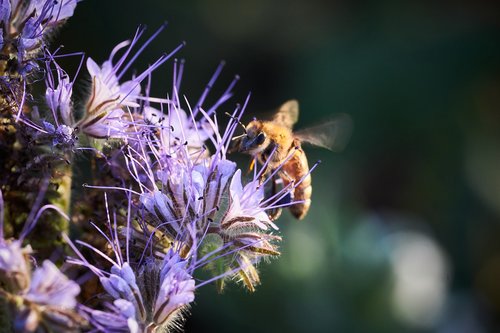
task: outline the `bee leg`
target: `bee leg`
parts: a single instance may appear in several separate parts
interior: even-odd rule
[[[281,216],[282,212],[282,208],[276,208],[272,210],[271,211],[268,215],[269,219],[273,222],[275,221]]]
[[[280,170],[280,174],[282,178],[283,177],[286,181],[286,183],[294,183],[295,181],[295,179],[290,176],[286,171]]]
[[[252,172],[255,166],[255,159],[252,159],[252,160],[249,167],[247,174],[247,175],[251,173],[249,172]]]
[[[274,222],[275,221],[281,216],[282,212],[282,208],[281,209],[280,207],[269,210],[268,215],[269,219]],[[277,188],[277,183],[282,179],[275,176],[272,177],[271,188],[271,193],[270,197],[274,196],[278,191]]]
[[[266,178],[266,177],[272,170],[268,165],[265,170],[262,172],[260,177],[259,178],[259,183],[262,184],[263,184]],[[274,184],[274,180],[275,178],[273,175],[273,179],[272,183]]]

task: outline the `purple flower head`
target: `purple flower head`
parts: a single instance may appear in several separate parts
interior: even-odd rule
[[[150,106],[146,106],[143,111],[146,122],[152,125],[159,130],[159,138],[162,143],[159,147],[159,154],[173,156],[176,152],[176,147],[186,144],[189,152],[194,155],[198,152],[203,149],[205,141],[214,135],[213,130],[206,122],[200,123],[194,122],[183,109],[174,105],[170,105],[169,110],[167,114]]]
[[[98,327],[106,327],[107,331],[119,327],[133,329],[138,328],[142,329],[164,327],[171,325],[177,318],[179,311],[194,300],[194,294],[195,282],[186,270],[187,262],[182,261],[178,255],[175,257],[169,257],[164,260],[163,269],[160,261],[145,261],[145,265],[137,267],[137,272],[129,271],[132,275],[124,278],[112,273],[109,278],[100,278],[101,283],[113,300],[112,312],[89,311],[91,323]],[[107,316],[118,316],[121,320],[110,322],[102,321]],[[141,281],[140,285],[135,284],[136,278]],[[157,283],[149,286],[145,281]],[[142,295],[146,295],[144,301]],[[114,326],[119,323],[118,327]]]
[[[222,288],[224,280],[239,277],[252,292],[260,281],[256,266],[262,260],[279,255],[276,244],[281,238],[273,233],[278,229],[268,215],[268,210],[281,207],[280,199],[291,192],[293,184],[267,197],[264,191],[266,183],[261,181],[264,167],[247,180],[227,154],[237,124],[248,102],[236,107],[225,130],[218,125],[218,108],[230,97],[234,80],[213,106],[204,107],[205,99],[222,67],[218,68],[206,89],[193,108],[187,99],[181,103],[179,95],[182,67],[176,62],[174,66],[174,85],[171,96],[164,99],[141,94],[140,84],[144,74],[122,84],[121,78],[131,62],[124,64],[137,37],[133,41],[120,44],[112,53],[110,59],[101,66],[90,60],[87,64],[92,77],[92,92],[87,103],[85,116],[78,125],[87,134],[94,137],[117,137],[126,139],[127,144],[120,149],[123,153],[122,168],[127,174],[121,178],[122,186],[85,186],[126,193],[128,204],[127,214],[107,213],[107,234],[96,226],[98,232],[106,238],[108,254],[80,240],[76,242],[92,250],[110,264],[109,268],[90,263],[73,247],[80,259],[69,259],[70,263],[87,267],[97,276],[105,292],[102,296],[108,311],[88,309],[84,311],[96,329],[107,331],[166,329],[175,324],[194,298],[195,289],[215,281]],[[198,269],[208,269],[213,275],[206,280],[194,280]],[[114,57],[119,50],[128,46],[123,55],[116,63]],[[102,318],[118,318],[109,324]]]
[[[119,43],[112,51],[109,59],[100,66],[91,58],[87,58],[87,69],[92,79],[91,93],[86,103],[86,113],[78,126],[88,135],[97,138],[106,138],[110,137],[123,138],[127,136],[126,132],[131,123],[132,119],[128,119],[133,109],[139,107],[139,100],[144,99],[141,95],[141,88],[140,83],[184,45],[180,45],[169,54],[163,55],[146,70],[133,79],[120,83],[121,78],[144,49],[166,26],[162,26],[153,35],[129,60],[128,58],[145,29],[140,28],[132,40]],[[118,52],[125,48],[122,55],[116,62],[114,59]]]
[[[40,203],[46,192],[48,181],[46,180],[42,185],[31,211],[26,220],[18,240],[5,240],[3,233],[3,222],[4,205],[2,192],[0,190],[0,293],[8,303],[12,311],[15,330],[24,332],[34,331],[39,327],[45,327],[49,331],[57,330],[59,331],[76,332],[82,327],[83,319],[76,311],[77,302],[76,298],[80,291],[79,285],[68,279],[50,260],[45,260],[42,266],[35,269],[33,273],[31,268],[34,258],[29,257],[32,253],[30,245],[22,248],[23,241],[30,232],[44,211],[48,209],[54,209],[67,219],[66,215],[57,207],[49,204],[39,208]]]
[[[22,242],[17,240],[7,241],[0,239],[0,281],[2,281],[6,289],[12,292],[17,292],[25,290],[29,286],[30,280],[30,270],[28,261],[28,257],[32,252],[29,246],[22,248]]]
[[[2,38],[8,37],[9,43],[12,43],[14,50],[17,50],[17,55],[18,68],[16,69],[22,76],[30,73],[32,69],[37,67],[34,61],[34,57],[43,49],[44,41],[44,37],[55,27],[59,25],[73,14],[78,0],[62,0],[58,1],[50,0],[33,0],[29,1],[7,0],[1,0],[0,5],[0,20],[2,25]]]
[[[94,251],[112,264],[111,270],[102,269],[88,262],[85,258],[71,242],[69,238],[65,237],[67,241],[75,251],[80,258],[69,258],[67,262],[87,267],[99,277],[100,283],[106,293],[106,299],[111,300],[113,305],[107,303],[103,304],[108,308],[107,312],[87,307],[81,307],[83,316],[97,329],[107,332],[120,332],[137,331],[139,324],[145,320],[146,316],[146,311],[142,296],[142,292],[136,282],[136,273],[131,267],[128,262],[123,260],[121,251],[114,239],[110,239],[106,237],[116,256],[115,261],[96,248],[84,242],[78,241],[78,243],[87,247]],[[112,237],[118,237],[117,230]],[[99,228],[100,233],[104,234]]]
[[[28,4],[24,11],[24,15],[33,15],[37,17],[41,24],[47,27],[50,27],[60,23],[64,20],[72,16],[76,7],[77,0],[31,0]],[[13,7],[17,7],[19,1],[11,1],[15,4]]]
[[[144,307],[144,302],[141,295],[141,292],[136,282],[136,277],[134,272],[128,263],[126,261],[121,267],[114,265],[111,269],[111,275],[104,277],[100,277],[101,286],[115,299],[123,299],[131,303],[134,309],[134,316],[136,316],[140,319],[144,319],[146,315],[146,311]],[[133,311],[128,308],[128,312]]]
[[[171,318],[173,318],[180,309],[194,301],[195,280],[190,275],[187,270],[188,262],[180,257],[178,253],[171,250],[165,256],[160,274],[160,288],[154,306],[154,322],[159,326],[165,325]]]
[[[189,236],[185,232],[185,226],[196,221],[202,230],[202,225],[207,225],[219,209],[219,204],[226,186],[236,167],[236,163],[226,160],[219,161],[217,165],[213,165],[215,159],[202,160],[201,164],[193,165],[189,160],[182,162],[177,159],[169,159],[165,168],[158,170],[156,174],[161,182],[162,190],[155,188],[145,192],[139,197],[146,210],[155,218],[157,222],[149,221],[156,226],[162,225],[161,229],[166,231],[172,239],[177,239],[183,235]],[[186,156],[189,152],[185,151],[182,155]]]
[[[51,261],[45,260],[42,266],[36,269],[33,274],[30,287],[25,296],[25,298],[37,304],[50,305],[63,308],[74,308],[77,303],[76,298],[80,292],[80,288],[78,284],[70,280],[63,274],[59,270]]]
[[[73,117],[73,111],[71,98],[72,96],[73,82],[70,80],[69,75],[52,59],[52,61],[47,63],[46,87],[45,98],[48,106],[51,111],[57,126],[63,125],[72,126],[74,122]],[[56,78],[52,73],[51,68],[51,62],[56,72]]]
[[[34,130],[33,135],[40,144],[51,142],[51,147],[66,148],[72,149],[75,146],[78,139],[77,135],[78,130],[75,126],[73,119],[74,108],[71,99],[74,81],[70,81],[68,74],[61,68],[55,60],[53,55],[46,51],[46,72],[45,81],[46,85],[45,100],[51,114],[45,114],[46,118],[41,120],[36,107],[36,112],[25,114],[19,111],[17,119],[25,125],[27,129]]]
[[[142,331],[170,326],[177,320],[181,310],[194,300],[194,294],[195,282],[189,272],[190,268],[189,259],[182,259],[178,253],[172,250],[162,254],[163,260],[153,256],[149,256],[138,263],[131,264],[125,260],[125,255],[129,252],[127,244],[127,253],[121,253],[121,249],[115,242],[119,236],[116,229],[111,238],[107,238],[115,253],[116,262],[98,250],[83,242],[78,242],[90,248],[113,264],[109,271],[97,267],[87,262],[83,256],[74,248],[81,259],[69,259],[70,262],[88,267],[99,276],[99,280],[107,295],[107,299],[111,299],[113,305],[107,304],[108,311],[95,310],[87,307],[82,308],[85,316],[93,326],[100,330],[113,332],[132,331]],[[125,237],[130,238],[131,234]]]
[[[77,332],[83,323],[83,319],[76,312],[77,303],[76,298],[80,291],[79,285],[67,278],[51,261],[45,260],[42,266],[37,268],[31,273],[31,263],[28,257],[32,252],[30,247],[21,248],[21,240],[5,241],[1,240],[0,245],[0,288],[4,296],[9,295],[8,299],[15,314],[14,325],[18,331],[29,331],[36,327],[43,326],[52,329],[58,328],[70,332]]]
[[[261,205],[264,200],[264,187],[260,186],[259,179],[254,179],[243,187],[241,179],[241,170],[237,170],[232,178],[229,190],[230,194],[230,201],[229,208],[222,222],[223,225],[231,225],[232,228],[240,228],[242,223],[246,225],[250,224],[262,230],[266,230],[268,225],[277,230],[277,227],[271,220],[266,212],[267,208]]]
[[[98,331],[112,333],[137,333],[141,332],[139,325],[135,318],[135,308],[131,302],[121,299],[117,299],[111,304],[106,304],[106,310],[97,310],[87,307],[82,306],[81,309],[82,313],[92,326],[96,328]]]

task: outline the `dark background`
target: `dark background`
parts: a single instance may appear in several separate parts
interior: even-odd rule
[[[84,51],[100,64],[118,42],[131,37],[139,24],[148,24],[150,34],[166,19],[170,24],[133,66],[139,70],[183,41],[188,43],[178,56],[187,60],[182,93],[195,102],[218,63],[224,59],[227,64],[214,90],[215,96],[238,74],[242,76],[233,99],[225,106],[229,111],[251,91],[252,95],[247,118],[272,110],[289,98],[297,98],[301,104],[300,127],[305,127],[342,112],[351,115],[355,125],[350,143],[341,154],[313,148],[308,150],[310,161],[324,161],[313,175],[314,194],[310,213],[303,222],[295,222],[287,211],[279,222],[283,238],[281,258],[261,268],[263,283],[253,295],[233,284],[220,296],[212,285],[199,289],[185,328],[187,332],[491,332],[499,331],[500,291],[500,6],[484,1],[265,1],[200,0],[196,1],[107,1],[87,0],[80,3],[74,15],[52,45],[64,44],[66,52]],[[153,95],[163,96],[171,90],[171,62],[155,73]]]

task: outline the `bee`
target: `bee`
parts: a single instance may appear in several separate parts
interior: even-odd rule
[[[236,149],[240,152],[252,155],[262,165],[266,166],[262,174],[262,178],[276,170],[285,187],[291,184],[293,187],[292,198],[296,203],[289,206],[290,211],[294,217],[300,220],[304,218],[308,212],[311,202],[312,188],[310,170],[308,160],[301,144],[306,143],[332,150],[341,150],[347,142],[350,134],[351,120],[346,114],[317,126],[294,132],[292,127],[298,122],[299,112],[299,106],[297,100],[289,100],[283,104],[269,121],[255,119],[244,127],[244,134],[237,138]],[[281,209],[276,216],[271,216],[274,220],[281,213]],[[272,187],[275,188],[275,182]]]

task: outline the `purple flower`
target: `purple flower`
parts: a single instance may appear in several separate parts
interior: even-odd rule
[[[194,155],[198,152],[203,149],[205,141],[214,135],[213,130],[206,122],[200,123],[193,121],[183,109],[172,105],[168,109],[171,111],[166,114],[150,106],[145,106],[143,112],[145,120],[150,124],[159,129],[159,136],[162,143],[159,148],[162,153],[171,155],[176,153],[174,148],[187,143],[188,151]]]
[[[163,260],[158,260],[153,257],[149,257],[140,264],[133,267],[127,262],[113,264],[109,273],[90,264],[84,260],[72,259],[70,262],[87,266],[99,276],[100,282],[113,304],[107,304],[108,311],[95,310],[87,307],[82,307],[84,314],[91,324],[98,329],[108,332],[120,332],[128,330],[133,332],[167,327],[177,320],[181,310],[194,300],[195,282],[189,272],[191,266],[188,259],[182,259],[178,253],[171,250],[165,254]],[[121,257],[120,249],[114,247],[117,258]],[[96,252],[110,260],[112,259],[102,253]]]
[[[89,113],[96,113],[123,106],[138,107],[137,100],[140,93],[140,87],[139,82],[132,80],[120,84],[117,75],[119,75],[116,68],[112,65],[112,57],[101,65],[103,66],[99,66],[90,58],[87,59],[87,69],[92,79],[92,93],[88,101],[86,108]],[[127,41],[119,44],[112,52],[112,55],[116,54],[120,49],[127,46],[131,43]]]
[[[154,322],[159,326],[164,325],[170,319],[175,316],[176,312],[183,307],[194,301],[195,281],[187,271],[188,263],[186,260],[182,260],[178,253],[170,250],[166,255],[163,261],[163,266],[160,273],[160,285],[159,292],[156,299],[154,307]]]
[[[127,41],[120,44],[113,50],[112,55],[108,61],[104,62],[100,68],[91,58],[87,58],[87,70],[91,76],[92,82],[91,94],[88,99],[86,107],[86,116],[81,120],[79,125],[85,133],[91,136],[99,138],[123,136],[125,131],[129,124],[121,117],[125,114],[124,107],[138,107],[137,99],[140,93],[140,83],[132,80],[119,85],[117,74],[117,69],[113,67],[112,60],[112,56],[120,49],[127,46],[131,43]]]
[[[39,56],[45,49],[45,41],[48,34],[73,14],[78,0],[33,0],[29,1],[9,0],[0,0],[0,48],[7,54],[2,55],[8,59],[3,69],[3,75],[1,79],[2,91],[12,113],[17,115],[15,121],[19,121],[27,100],[28,92],[27,85],[36,79],[34,74],[39,71],[40,67],[37,61]],[[29,127],[36,126],[25,120]]]
[[[241,277],[249,289],[253,290],[259,282],[258,272],[255,267],[262,259],[279,255],[276,244],[282,238],[272,233],[279,228],[269,218],[267,210],[278,208],[278,199],[290,193],[291,186],[282,189],[270,198],[265,198],[264,190],[265,184],[261,184],[260,170],[245,186],[241,174],[241,170],[236,170],[236,164],[227,158],[226,153],[236,125],[231,122],[224,133],[220,133],[216,116],[211,116],[200,107],[201,119],[195,119],[193,113],[190,119],[174,100],[166,102],[168,113],[161,113],[157,110],[146,108],[145,112],[146,124],[143,131],[137,134],[134,148],[125,155],[132,178],[136,180],[141,190],[139,200],[145,213],[139,216],[141,223],[161,232],[174,246],[182,249],[182,253],[190,253],[197,248],[203,257],[197,265],[212,270],[215,280],[222,280],[236,274]],[[192,147],[203,146],[205,136],[200,135],[201,130],[216,148],[212,155],[202,149],[193,150]],[[177,132],[181,139],[172,134],[176,132],[175,125],[182,130]],[[160,131],[154,131],[155,126],[160,126]]]
[[[227,264],[236,272],[240,279],[250,291],[254,291],[256,285],[260,283],[259,275],[255,266],[263,259],[278,256],[279,254],[276,244],[282,238],[267,231],[269,226],[276,230],[279,228],[271,221],[266,212],[268,208],[263,203],[264,199],[263,186],[260,186],[258,178],[256,178],[243,187],[241,181],[241,171],[237,170],[232,178],[229,190],[230,194],[229,206],[221,220],[218,231],[219,236],[227,246],[227,251],[234,254],[235,260]]]
[[[158,171],[157,174],[162,183],[163,191],[153,187],[149,192],[144,192],[140,197],[141,202],[149,213],[156,218],[158,222],[149,221],[153,226],[163,225],[162,230],[166,230],[174,240],[184,235],[190,236],[184,232],[185,225],[195,222],[199,224],[202,231],[202,225],[207,225],[219,209],[219,204],[230,178],[235,171],[236,163],[226,160],[222,160],[215,164],[216,159],[202,160],[202,163],[193,166],[188,160],[184,162],[180,159],[169,159],[164,168]],[[187,151],[180,155],[186,156]]]
[[[125,113],[122,109],[119,108],[105,111],[94,117],[87,117],[84,122],[80,123],[83,133],[95,138],[119,138],[126,137],[126,131],[131,123],[124,117]]]
[[[221,223],[229,228],[239,228],[251,225],[262,230],[266,230],[268,225],[277,230],[277,226],[272,222],[266,212],[267,208],[262,206],[262,203],[264,199],[264,187],[259,185],[259,180],[255,179],[247,184],[243,189],[241,178],[241,170],[237,170],[232,178],[229,191],[230,193],[230,201],[229,208]]]
[[[130,266],[127,262],[124,262],[121,267],[116,265],[112,266],[111,273],[108,277],[100,277],[101,286],[115,299],[123,299],[131,303],[135,309],[134,316],[138,316],[140,319],[144,319],[146,315],[144,307],[144,302],[142,298],[141,293],[137,284],[135,274]]]
[[[87,69],[92,79],[91,93],[87,100],[85,108],[86,112],[84,118],[79,121],[78,125],[84,133],[93,137],[100,138],[114,137],[123,138],[127,136],[126,131],[128,127],[132,125],[132,119],[126,119],[133,108],[139,107],[139,99],[148,99],[141,96],[141,90],[140,83],[156,69],[161,65],[184,45],[180,45],[169,54],[163,55],[146,70],[132,79],[120,84],[120,80],[140,53],[166,26],[161,26],[130,60],[127,59],[131,51],[145,30],[139,29],[133,39],[119,43],[112,51],[109,59],[100,66],[91,58],[87,58]],[[120,50],[126,48],[122,56],[115,62],[114,57]]]
[[[29,289],[26,294],[25,298],[37,304],[51,305],[56,307],[65,308],[74,308],[77,303],[76,298],[80,292],[80,288],[78,284],[70,280],[63,274],[59,270],[51,261],[45,260],[42,266],[38,268],[34,271]]]
[[[57,24],[66,19],[72,16],[76,7],[77,0],[60,0],[56,1],[52,0],[31,0],[28,5],[24,11],[25,15],[30,15],[34,14],[39,20],[39,21],[45,25],[50,26]],[[18,1],[11,1],[15,4],[14,7],[15,9],[18,5]]]
[[[69,77],[53,59],[52,63],[56,69],[57,79],[53,76],[51,69],[50,62],[47,63],[46,89],[45,98],[48,106],[51,111],[57,126],[61,124],[68,126],[73,126],[73,111],[71,98],[72,94],[73,82],[71,82]]]
[[[77,302],[76,298],[80,291],[79,285],[67,278],[52,262],[45,260],[42,267],[37,268],[31,276],[30,262],[27,257],[31,252],[30,247],[21,248],[21,240],[8,241],[0,240],[0,279],[1,293],[8,301],[15,317],[13,321],[16,331],[34,331],[38,326],[43,326],[51,330],[56,329],[71,332],[77,332],[85,322],[76,311]]]
[[[136,333],[141,332],[138,323],[135,318],[135,308],[131,302],[121,299],[116,299],[111,306],[111,304],[106,305],[106,311],[92,309],[87,307],[81,307],[83,314],[93,327],[102,332],[112,333]]]
[[[7,290],[11,292],[18,292],[24,290],[29,286],[30,278],[30,271],[28,261],[28,257],[32,252],[29,246],[23,248],[21,242],[17,240],[7,241],[0,239],[0,281],[4,282]]]
[[[49,109],[51,114],[41,121],[38,112],[38,108],[34,108],[34,112],[26,114],[22,113],[18,114],[18,119],[26,126],[25,130],[34,130],[34,133],[30,133],[40,145],[50,141],[52,148],[73,148],[78,140],[77,134],[78,130],[75,126],[73,119],[73,105],[71,100],[73,83],[55,60],[52,54],[47,51],[45,53],[48,60],[46,60],[46,73],[45,82],[47,87],[45,93],[45,100]]]
[[[34,0],[26,2],[15,0],[11,1],[7,0],[1,0],[0,5],[0,19],[3,24],[3,33],[9,34],[9,42],[14,44],[14,48],[18,50],[17,55],[21,71],[26,73],[34,66],[33,55],[41,51],[44,42],[43,39],[45,35],[68,18],[73,15],[78,0],[62,0],[58,1],[50,0]]]

